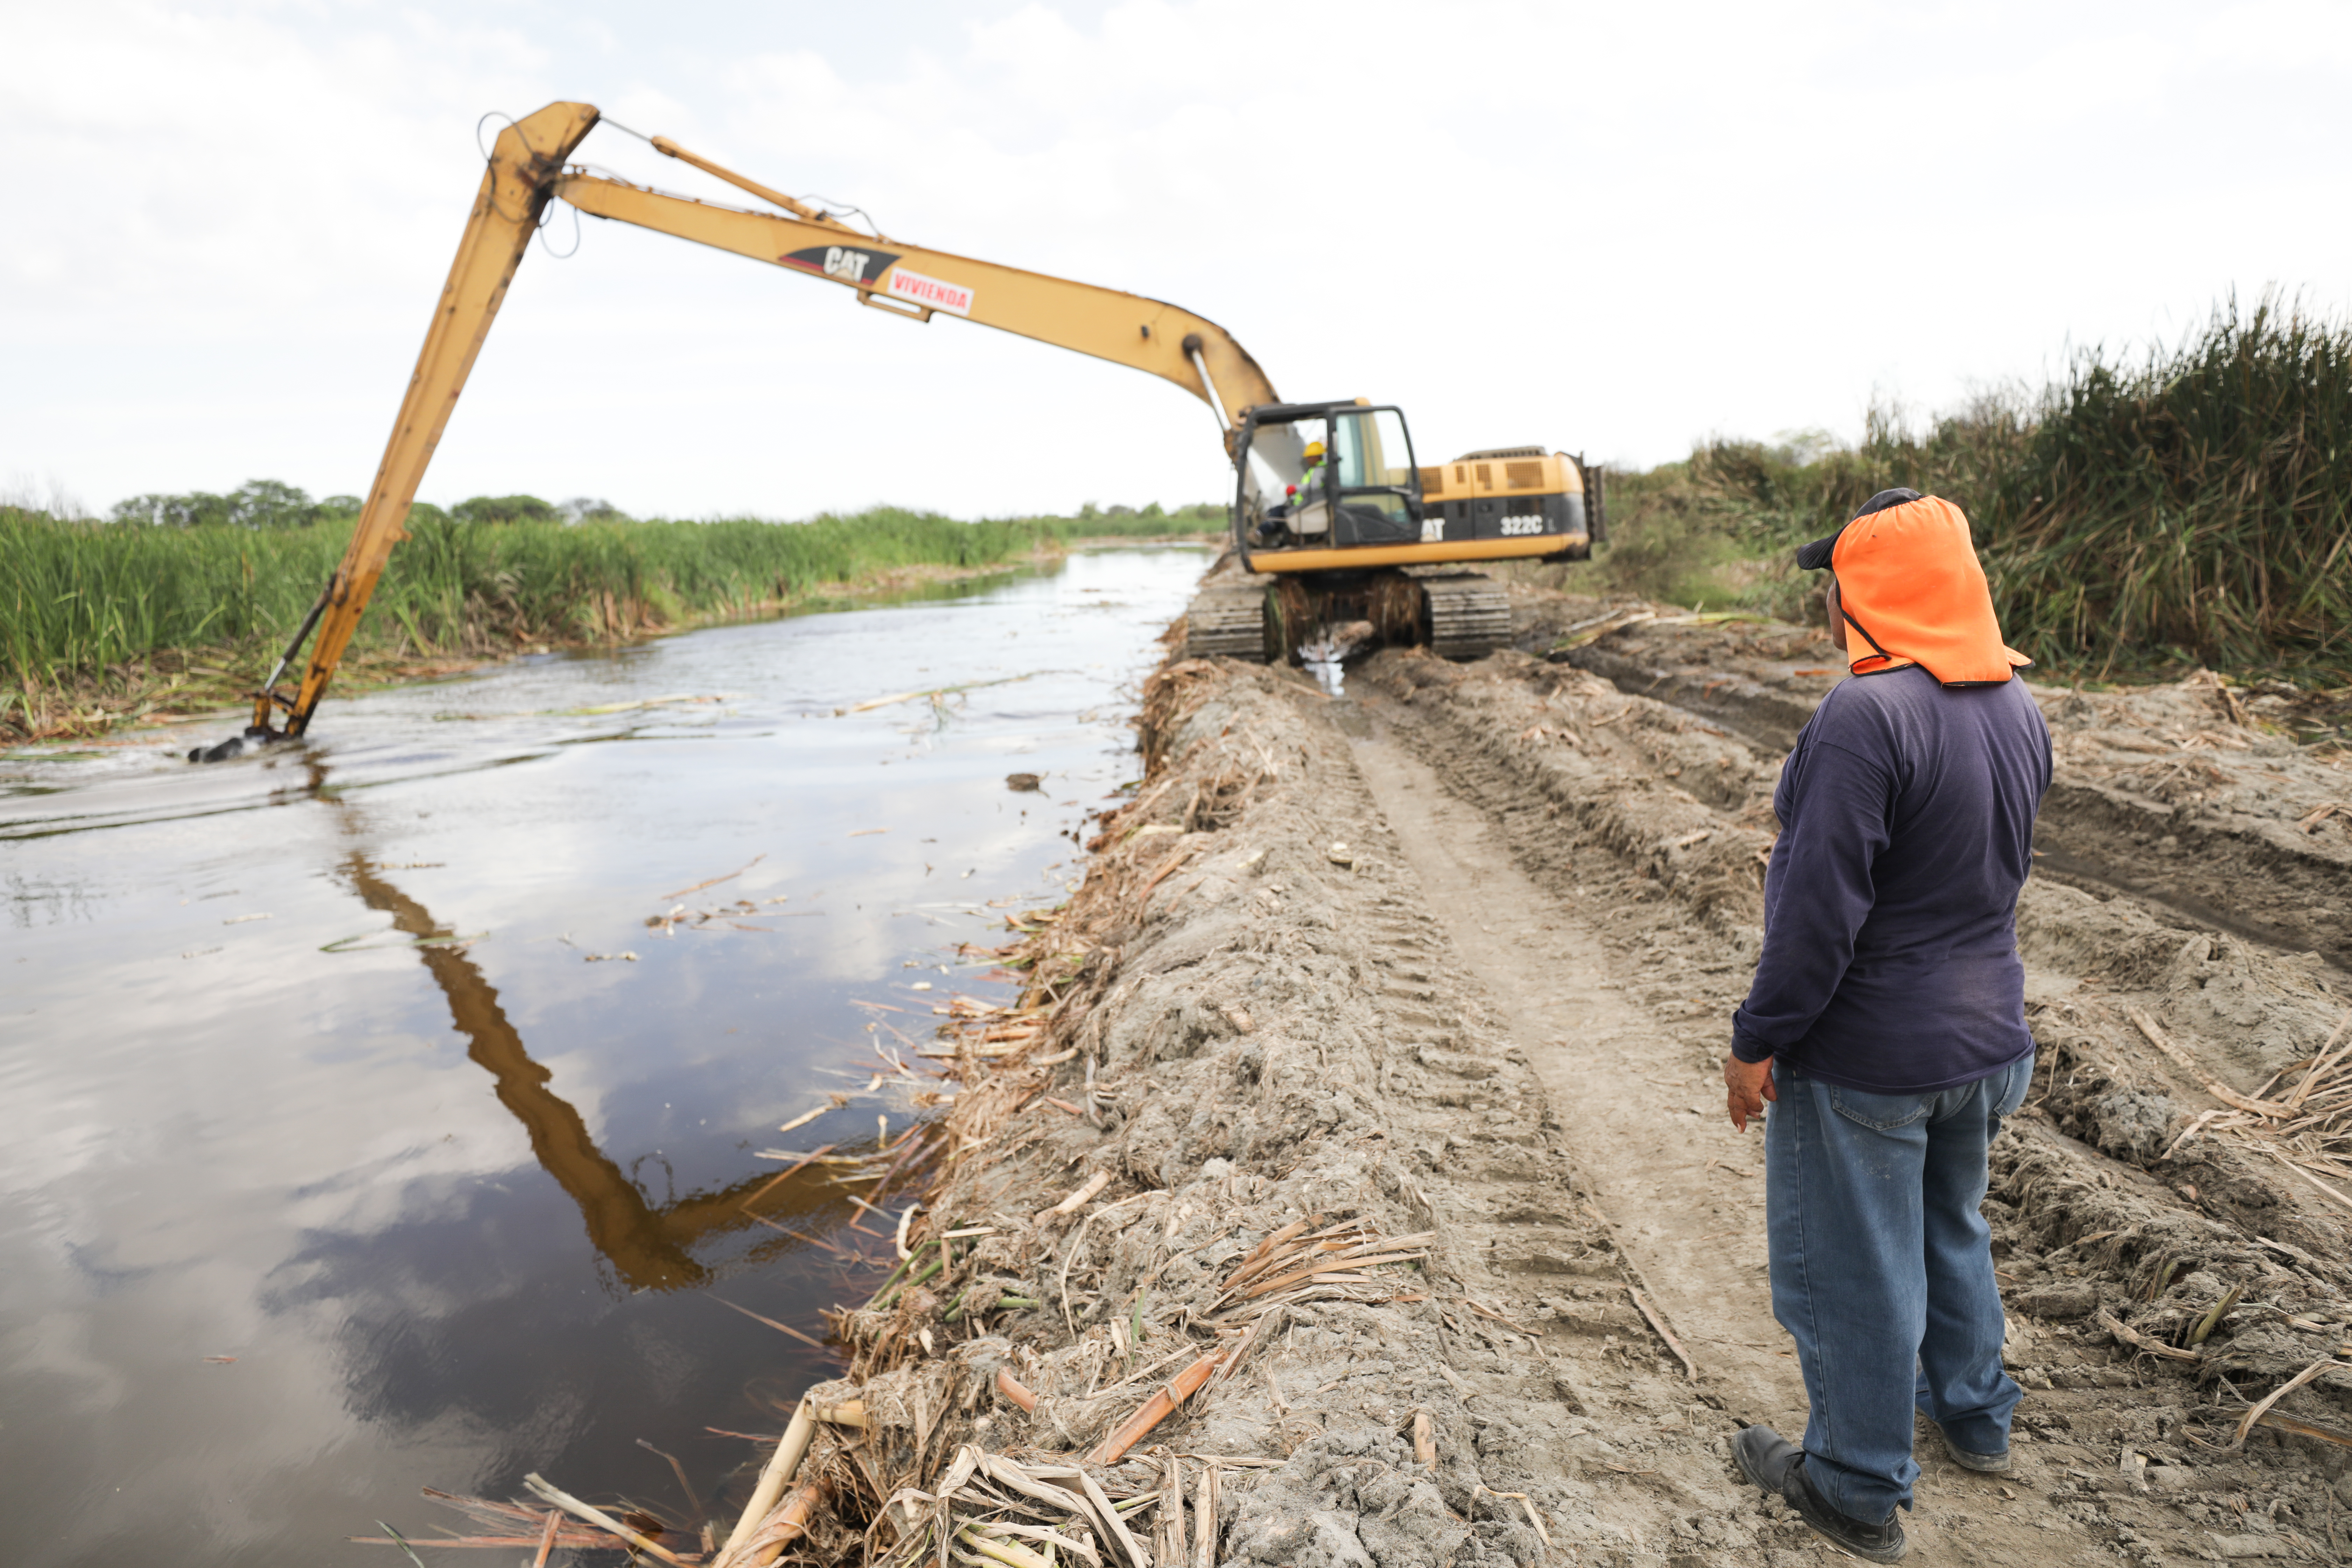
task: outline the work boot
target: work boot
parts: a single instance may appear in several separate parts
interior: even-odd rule
[[[1733,1455],[1745,1479],[1763,1490],[1781,1496],[1814,1531],[1840,1549],[1868,1561],[1889,1563],[1901,1561],[1907,1552],[1907,1542],[1898,1520],[1892,1514],[1885,1523],[1870,1524],[1841,1512],[1817,1493],[1806,1480],[1802,1452],[1768,1426],[1751,1426],[1733,1438]]]
[[[1742,1474],[1751,1484],[1769,1493],[1781,1496],[1788,1474],[1801,1452],[1769,1426],[1759,1425],[1743,1428],[1733,1439],[1733,1454]]]
[[[1979,1453],[1967,1450],[1956,1444],[1948,1433],[1937,1427],[1948,1455],[1954,1463],[1973,1472],[1994,1475],[2007,1475],[2014,1468],[2010,1448],[2005,1446],[1996,1453]]]

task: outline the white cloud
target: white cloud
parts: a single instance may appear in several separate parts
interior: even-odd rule
[[[1,272],[0,472],[53,474],[89,500],[278,475],[319,491],[359,489],[373,468],[478,174],[474,120],[575,95],[787,189],[855,202],[920,243],[1175,300],[1233,329],[1290,396],[1370,395],[1406,405],[1425,454],[1529,438],[1643,462],[1675,456],[1695,434],[1853,425],[1874,390],[1933,406],[1983,381],[2039,374],[2074,342],[2178,332],[2224,292],[2282,283],[2339,307],[2352,231],[2326,120],[2352,76],[2352,30],[2341,8],[2280,0],[2234,6],[1788,5],[1603,7],[1138,1],[1096,6],[917,5],[888,37],[745,5],[560,14],[536,1],[320,6],[106,2],[0,12],[19,88],[0,109],[0,150],[23,193]],[[1205,412],[1151,379],[959,324],[887,324],[834,290],[593,220],[573,259],[529,257],[424,491],[445,501],[484,490],[603,494],[635,510],[806,512],[892,498],[964,514],[1218,495],[1225,479]],[[582,154],[641,180],[726,200],[740,196],[607,129]]]

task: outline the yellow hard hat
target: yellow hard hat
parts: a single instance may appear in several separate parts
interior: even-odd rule
[[[1321,458],[1325,450],[1323,444],[1319,441],[1310,441],[1304,449],[1304,456],[1310,460]]]

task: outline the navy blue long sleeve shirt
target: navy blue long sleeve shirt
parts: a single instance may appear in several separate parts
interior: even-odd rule
[[[1766,873],[1764,947],[1751,993],[1734,1016],[1733,1054],[1751,1064],[1774,1057],[1808,1077],[1874,1093],[1928,1092],[1969,1082],[2004,1067],[2032,1049],[2022,1010],[2023,969],[2015,942],[2015,904],[2030,869],[2032,825],[2053,773],[2049,731],[2023,681],[1948,689],[1916,666],[1844,680],[1820,705],[1786,763],[1773,802],[1782,826]]]

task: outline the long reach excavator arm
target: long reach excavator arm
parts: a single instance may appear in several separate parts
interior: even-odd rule
[[[571,155],[601,119],[594,106],[559,101],[509,125],[499,133],[386,448],[344,557],[257,698],[251,738],[266,738],[278,710],[289,738],[306,731],[384,570],[436,447],[548,202],[559,197],[587,214],[637,225],[855,289],[861,304],[921,322],[943,313],[1158,374],[1210,404],[1226,435],[1228,457],[1246,410],[1279,401],[1262,369],[1231,335],[1212,321],[1163,301],[866,235],[822,211],[655,137],[651,145],[781,209],[775,212],[745,210],[662,193],[570,167]],[[317,636],[299,689],[289,697],[277,684],[315,627]]]

